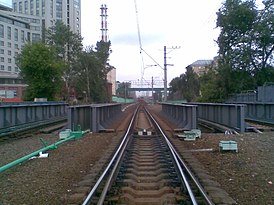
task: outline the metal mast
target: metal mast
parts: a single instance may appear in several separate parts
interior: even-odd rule
[[[102,4],[100,10],[101,8],[101,16],[100,14],[101,18],[101,40],[105,42],[109,41],[108,40],[108,35],[107,20],[107,9],[108,9],[106,5],[107,4]]]

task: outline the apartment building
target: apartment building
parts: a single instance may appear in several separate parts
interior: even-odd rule
[[[42,25],[41,23],[42,28],[48,28],[54,26],[56,21],[61,20],[64,24],[69,26],[72,31],[79,34],[81,33],[81,0],[13,0],[12,3],[13,10],[14,12],[26,14],[34,16],[38,16],[42,18]]]
[[[12,0],[12,8],[0,4],[0,98],[4,96],[8,97],[10,96],[21,97],[20,95],[25,86],[21,80],[17,80],[20,71],[15,62],[17,56],[20,52],[26,42],[34,42],[43,40],[45,31],[45,29],[54,26],[56,21],[60,20],[66,25],[68,25],[73,32],[80,34],[81,32],[81,0]],[[17,85],[19,81],[21,85]],[[13,94],[9,91],[12,90]]]
[[[27,41],[32,42],[39,41],[41,37],[41,33],[40,24],[41,20],[39,17],[35,17],[21,14],[18,14],[13,12],[0,10],[0,67],[0,71],[4,71],[13,73],[17,73],[20,71],[16,65],[15,61],[16,57]]]

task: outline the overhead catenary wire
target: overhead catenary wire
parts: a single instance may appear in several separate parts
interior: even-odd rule
[[[150,55],[143,49],[142,42],[140,27],[138,11],[137,2],[137,0],[134,0],[135,8],[136,17],[137,29],[138,34],[139,48],[141,50],[139,50],[141,57],[142,66],[141,75],[142,75],[141,78],[141,82],[144,78],[144,74],[145,66],[144,61],[143,52],[158,66],[163,69],[163,67]]]
[[[139,46],[139,50],[141,57],[141,80],[142,82],[144,75],[143,77],[144,73],[144,59],[142,53],[142,43],[141,36],[140,27],[138,13],[137,2],[138,1],[134,0],[135,9],[136,19],[137,26],[138,38]]]
[[[140,27],[138,13],[137,3],[136,0],[134,0],[135,7],[136,19],[137,27],[138,35],[139,45],[140,51],[140,55],[142,52],[142,44],[140,31]]]

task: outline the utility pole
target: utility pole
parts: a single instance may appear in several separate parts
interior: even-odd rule
[[[166,46],[164,46],[164,102],[168,101],[167,100],[167,70],[166,55]]]
[[[125,99],[124,99],[126,104],[127,100],[126,101],[127,97],[126,91],[127,93],[126,88],[126,81],[124,84],[124,95]]]
[[[164,102],[168,101],[167,100],[167,66],[170,65],[168,66],[173,66],[173,64],[167,64],[166,55],[167,54],[166,51],[167,49],[165,45],[164,48]],[[178,46],[170,48],[171,49],[179,49],[180,47],[181,46],[177,47]]]
[[[154,104],[154,97],[153,92],[153,88],[154,80],[152,75],[152,104]]]

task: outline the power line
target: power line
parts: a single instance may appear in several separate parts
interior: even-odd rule
[[[138,33],[139,49],[141,50],[139,50],[141,57],[141,81],[143,80],[144,70],[145,69],[144,66],[144,59],[142,53],[142,43],[141,36],[140,27],[138,13],[137,3],[136,0],[134,0],[135,8],[136,17],[137,29]]]
[[[137,25],[138,37],[139,43],[140,53],[141,55],[142,49],[142,44],[140,31],[140,27],[138,15],[137,3],[136,0],[134,0],[135,7],[136,19]]]
[[[138,13],[137,2],[138,1],[134,0],[135,7],[136,19],[138,35],[139,45],[140,52],[142,64],[142,69],[141,74],[142,72],[141,81],[144,77],[143,75],[144,73],[145,65],[144,63],[143,52],[156,64],[161,68],[163,69],[163,67],[150,55],[143,49],[142,42],[140,27],[139,18]]]

